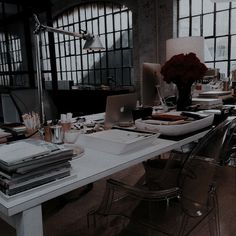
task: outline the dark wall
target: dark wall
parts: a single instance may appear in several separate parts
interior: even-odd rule
[[[106,101],[107,96],[112,95],[120,94],[124,93],[128,93],[128,90],[109,91],[103,90],[60,90],[56,91],[48,91],[56,106],[59,114],[63,113],[72,112],[74,116],[77,116],[90,114],[103,112],[105,111]]]

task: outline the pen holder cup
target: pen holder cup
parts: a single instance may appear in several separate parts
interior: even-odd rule
[[[63,129],[61,125],[55,125],[50,127],[51,135],[51,142],[57,144],[62,144],[63,142],[63,138],[64,134]]]
[[[71,128],[71,123],[69,122],[65,122],[60,124],[62,127],[62,129],[64,133],[70,130]]]
[[[44,126],[44,140],[48,142],[51,142],[52,140],[52,136],[51,127],[49,126]]]

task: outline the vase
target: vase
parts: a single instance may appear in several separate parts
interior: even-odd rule
[[[177,85],[178,93],[177,97],[176,110],[179,111],[183,111],[188,110],[188,107],[191,106],[192,102],[192,98],[191,91],[192,84],[175,84]]]

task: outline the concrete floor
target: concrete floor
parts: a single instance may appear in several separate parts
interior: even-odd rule
[[[115,219],[109,227],[105,225],[99,225],[95,231],[92,227],[88,229],[87,224],[87,213],[98,206],[103,196],[105,187],[106,179],[102,179],[102,180],[95,182],[92,190],[76,200],[72,199],[82,191],[81,189],[62,198],[57,198],[45,203],[43,207],[44,235],[47,236],[90,236],[94,235],[99,236],[106,236],[119,235],[121,223]],[[236,203],[236,169],[232,167],[222,167],[218,173],[218,194],[220,209],[220,218],[221,236],[232,236],[236,235]],[[118,179],[132,184],[136,182],[144,173],[143,166],[140,164],[138,165],[123,171],[109,177]],[[16,231],[0,219],[0,236],[14,236]],[[195,235],[205,236],[209,235],[207,227],[205,227]],[[134,236],[138,234],[132,234],[127,232],[122,235]],[[151,233],[152,236],[157,234]],[[65,198],[67,202],[65,205]]]

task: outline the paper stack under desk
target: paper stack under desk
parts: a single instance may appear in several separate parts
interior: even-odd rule
[[[0,145],[0,190],[7,195],[11,196],[16,194],[62,178],[70,175],[71,171],[71,166],[70,161],[73,156],[73,150],[71,149],[60,147],[58,145],[43,141],[43,140],[28,139],[14,142],[9,144],[4,144]]]

